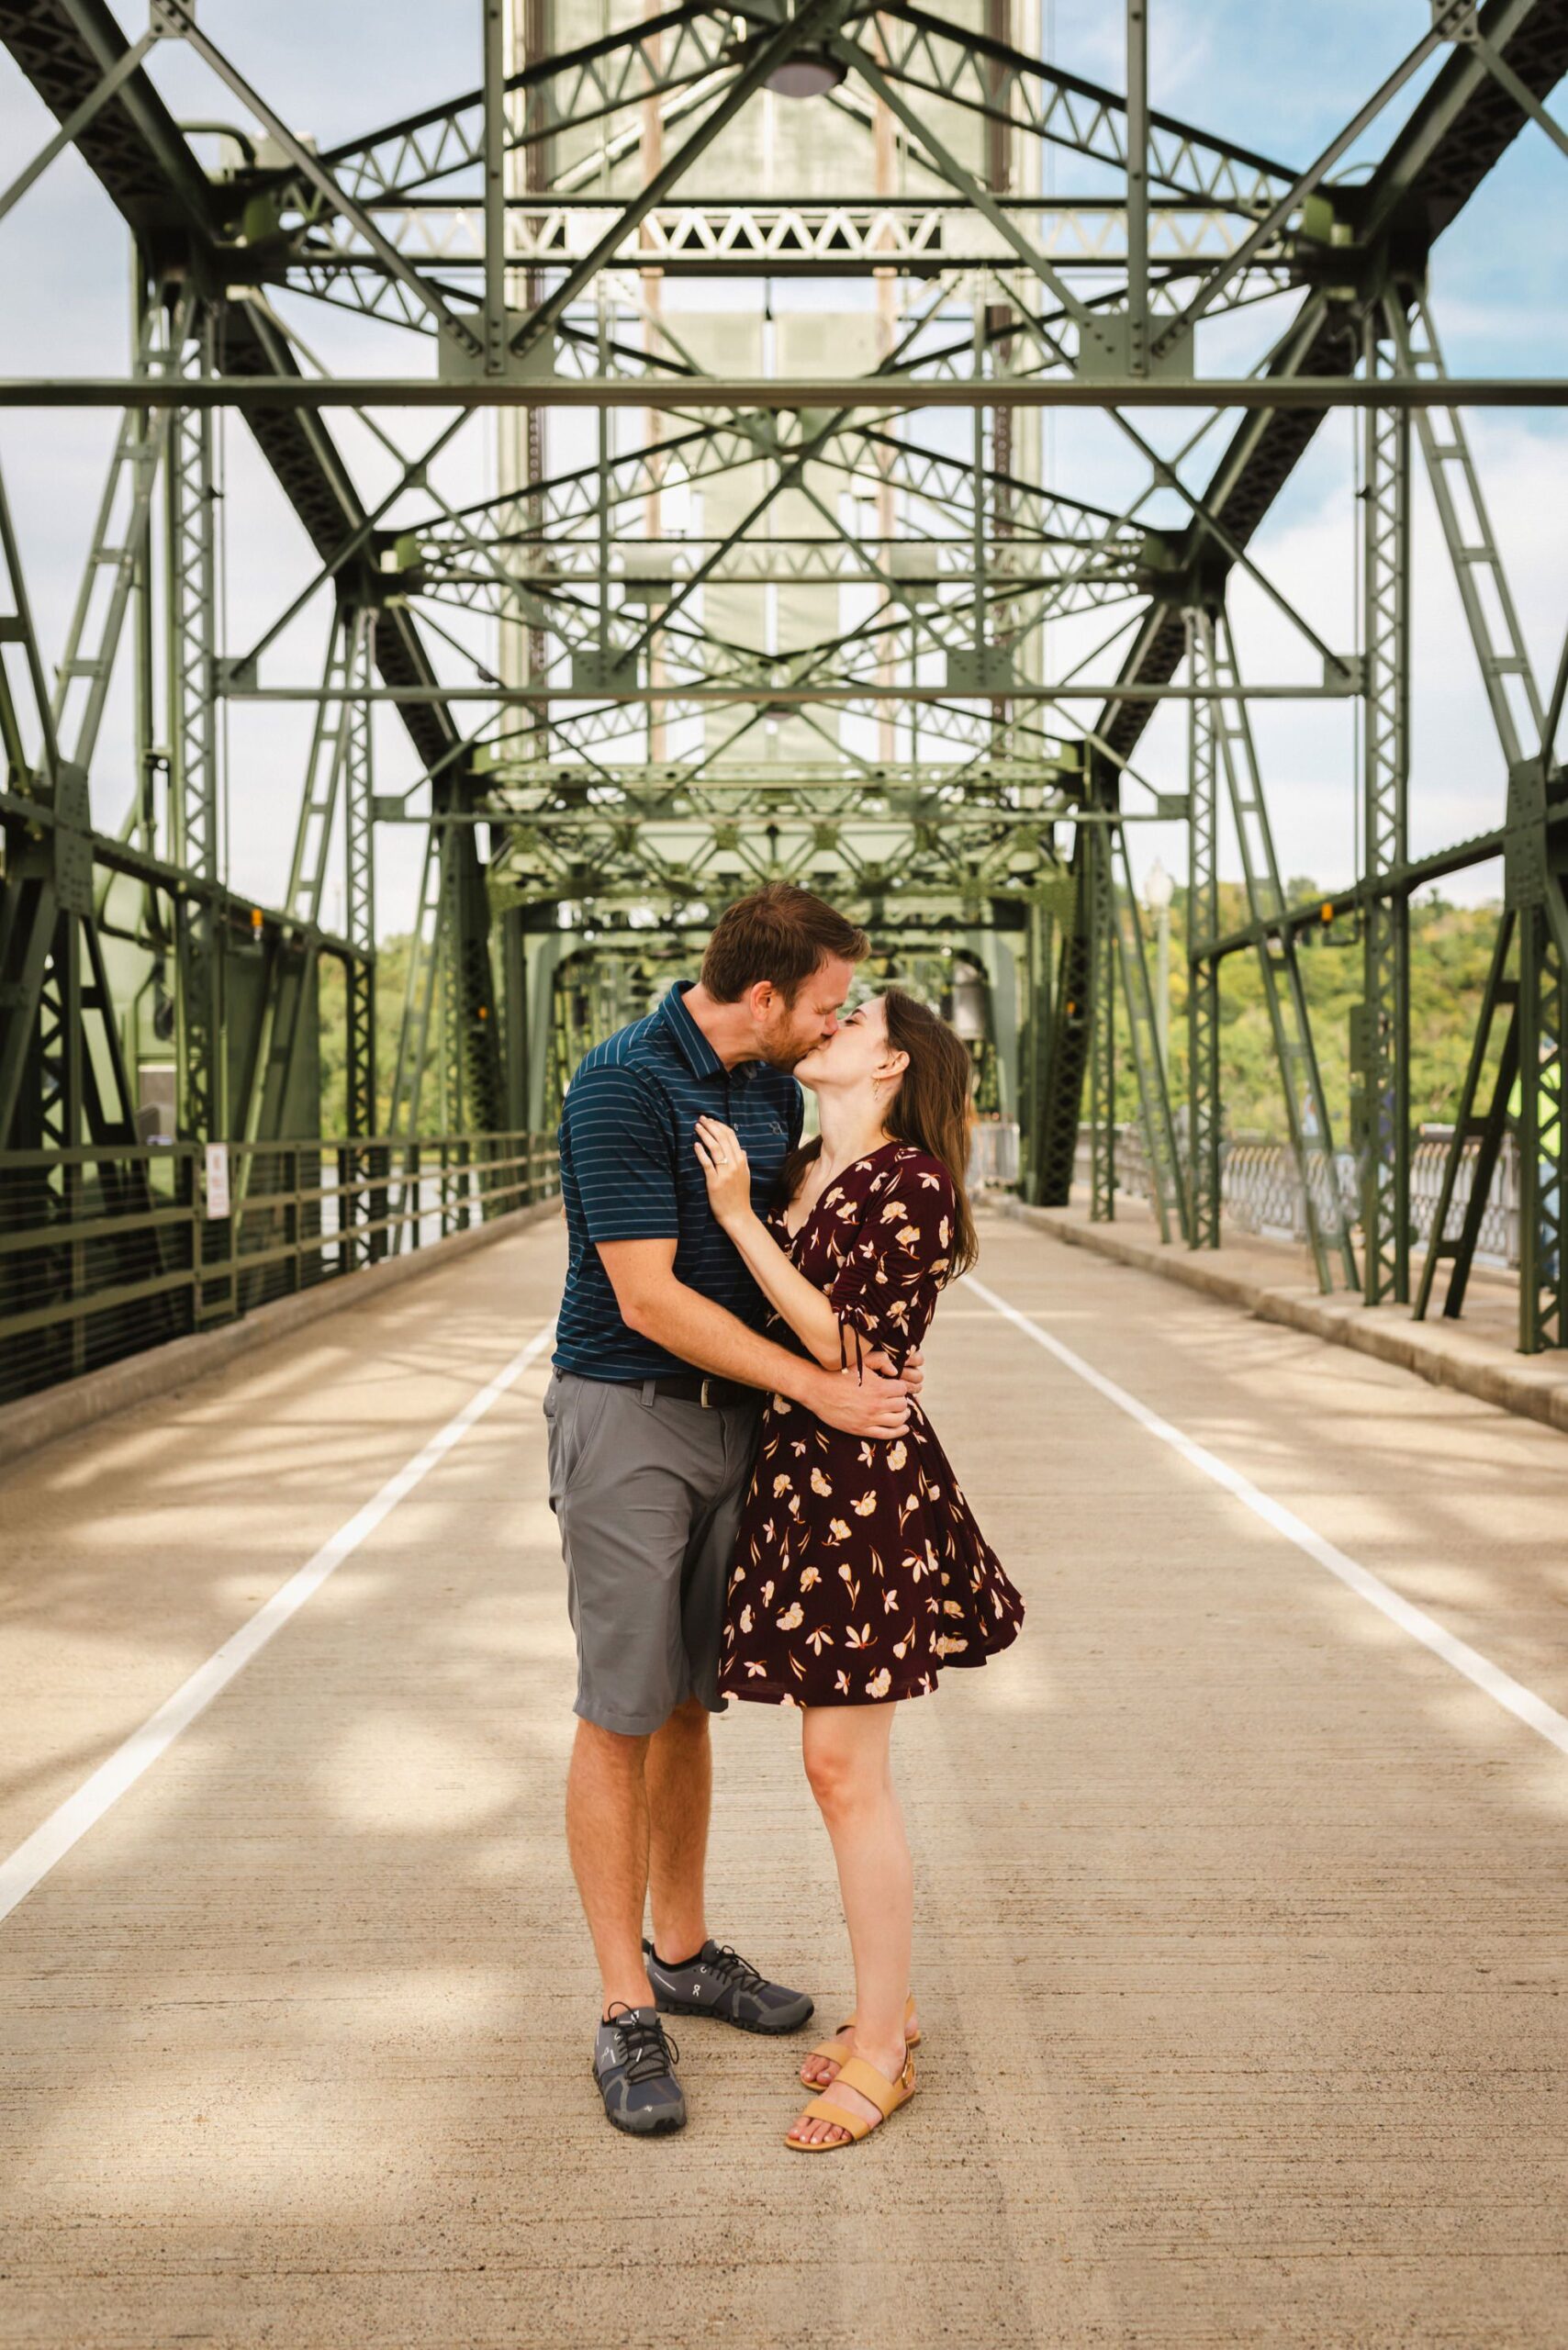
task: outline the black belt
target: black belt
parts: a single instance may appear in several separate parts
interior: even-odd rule
[[[704,1409],[760,1402],[759,1392],[747,1384],[714,1375],[705,1375],[694,1371],[654,1378],[641,1382],[645,1393],[650,1389],[658,1395],[700,1404]]]

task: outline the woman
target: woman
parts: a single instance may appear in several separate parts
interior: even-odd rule
[[[920,2038],[909,1981],[913,1893],[908,1841],[890,1772],[890,1735],[898,1702],[933,1691],[944,1666],[976,1666],[1016,1638],[1024,1606],[980,1533],[918,1403],[905,1438],[875,1443],[843,1435],[777,1395],[765,1410],[758,1460],[741,1522],[728,1595],[720,1688],[741,1699],[801,1707],[804,1764],[834,1846],[857,1982],[856,2016],[806,2061],[801,2078],[820,2091],[788,2134],[791,2147],[819,2152],[857,2142],[913,2093],[913,2044]],[[956,1035],[927,1007],[896,988],[863,1005],[794,1070],[818,1098],[820,1136],[785,1164],[780,1202],[765,1222],[751,1210],[747,1163],[730,1128],[703,1119],[696,1142],[713,1208],[774,1309],[774,1335],[854,1375],[868,1347],[902,1359],[923,1341],[940,1288],[973,1263],[977,1247],[965,1190],[971,1065]]]

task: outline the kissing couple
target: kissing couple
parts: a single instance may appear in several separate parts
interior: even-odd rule
[[[913,2094],[920,2021],[910,1982],[913,1874],[889,1750],[900,1703],[934,1692],[946,1667],[977,1667],[1016,1638],[1024,1605],[978,1528],[922,1407],[922,1343],[942,1289],[975,1260],[976,1238],[966,1191],[971,1067],[963,1045],[934,1011],[896,987],[846,1010],[867,935],[804,889],[775,883],[727,908],[711,936],[697,982],[677,984],[653,1013],[594,1046],[571,1079],[559,1132],[569,1260],[545,1408],[551,1505],[559,1523],[578,1660],[577,1724],[566,1798],[569,1855],[603,1980],[592,2068],[610,2122],[637,2135],[679,2130],[688,2115],[665,2016],[695,2014],[767,2035],[797,2031],[814,2011],[811,1997],[774,1983],[707,1930],[704,1870],[711,1783],[709,1718],[732,1697],[798,1712],[804,1768],[833,1846],[856,1975],[856,2012],[800,2066],[812,2098],[786,2137],[796,2151],[833,2151],[864,2140]],[[803,1087],[816,1098],[819,1137],[802,1144]]]

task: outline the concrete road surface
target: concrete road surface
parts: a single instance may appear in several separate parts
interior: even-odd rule
[[[980,1281],[1067,1354],[1046,1349],[970,1283],[946,1300],[932,1341],[931,1414],[1031,1613],[1014,1651],[905,1709],[895,1737],[917,1854],[920,2096],[868,2145],[805,2165],[784,2150],[797,2050],[694,2022],[677,2026],[692,2121],[682,2137],[638,2144],[608,2130],[588,2075],[596,1994],[558,1828],[574,1680],[559,1563],[543,1488],[540,1354],[436,1457],[422,1451],[548,1322],[562,1270],[558,1228],[530,1231],[267,1348],[220,1378],[50,1448],[0,1479],[0,1844],[35,1881],[0,1924],[0,2344],[635,2347],[1216,2344],[1557,2346],[1568,2342],[1568,1446],[1562,1435],[993,1220]],[[851,2002],[846,1940],[791,1716],[751,1707],[721,1720],[711,1928],[839,2020]],[[131,1734],[234,1638],[242,1667],[147,1761]]]

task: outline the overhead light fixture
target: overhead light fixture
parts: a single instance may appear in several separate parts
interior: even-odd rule
[[[823,49],[805,46],[784,60],[765,79],[765,86],[778,94],[792,98],[807,98],[821,95],[841,84],[846,77],[846,65]]]

